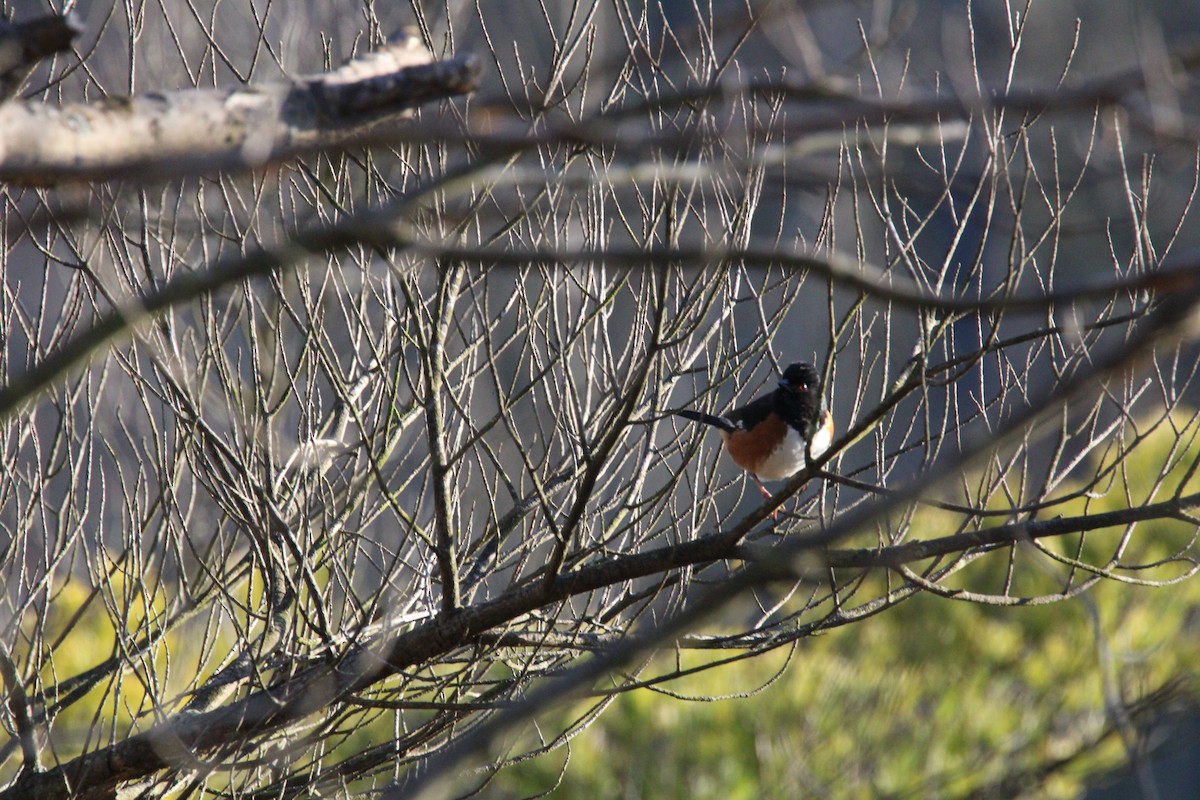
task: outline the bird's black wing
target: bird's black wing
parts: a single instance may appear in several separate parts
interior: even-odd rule
[[[768,418],[774,408],[774,400],[773,395],[769,394],[752,401],[746,405],[728,412],[724,417],[736,425],[736,429],[750,430]]]

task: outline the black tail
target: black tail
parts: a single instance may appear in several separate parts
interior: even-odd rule
[[[732,432],[738,430],[737,426],[727,418],[713,415],[688,409],[673,411],[675,415],[706,424],[727,432]]]

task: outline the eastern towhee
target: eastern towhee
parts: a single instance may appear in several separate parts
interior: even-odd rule
[[[752,475],[764,496],[771,497],[761,480],[782,480],[800,471],[806,465],[806,448],[815,457],[824,452],[832,441],[834,429],[831,412],[825,408],[816,370],[808,363],[796,363],[787,367],[775,390],[721,416],[690,410],[674,411],[676,415],[717,427],[733,461]]]

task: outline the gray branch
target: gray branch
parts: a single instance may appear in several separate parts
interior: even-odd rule
[[[404,34],[380,50],[327,74],[234,89],[157,92],[54,107],[30,100],[0,105],[0,181],[46,186],[68,180],[148,179],[227,170],[251,170],[320,150],[344,148],[379,137],[388,124],[409,116],[414,108],[427,102],[470,92],[477,86],[478,61],[468,55],[437,62],[416,36]]]

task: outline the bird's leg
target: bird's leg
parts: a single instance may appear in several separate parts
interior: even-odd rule
[[[755,473],[750,473],[758,487],[760,491],[767,500],[772,499],[773,496],[758,477]],[[777,519],[779,511],[778,506],[772,513],[772,518],[773,520]]]
[[[758,487],[760,491],[766,499],[771,499],[773,496],[758,477],[755,473],[750,473]]]

